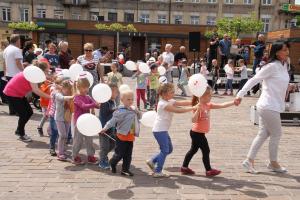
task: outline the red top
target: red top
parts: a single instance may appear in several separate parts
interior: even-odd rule
[[[6,86],[3,92],[4,92],[5,95],[12,97],[16,97],[21,98],[25,97],[27,93],[32,91],[32,89],[29,81],[26,80],[24,76],[23,72],[20,72],[11,79]]]
[[[201,105],[201,111],[199,113],[198,121],[195,123],[193,123],[192,130],[192,131],[200,133],[208,133],[210,129],[210,115],[211,103],[207,103],[209,104],[205,104]]]

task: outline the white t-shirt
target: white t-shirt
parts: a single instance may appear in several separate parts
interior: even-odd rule
[[[152,131],[155,132],[168,131],[171,125],[173,114],[172,112],[169,112],[165,110],[165,107],[169,105],[171,105],[175,103],[175,101],[176,100],[172,99],[168,101],[166,101],[162,99],[160,100],[159,101],[157,107],[157,116],[154,122],[154,125]]]
[[[285,108],[285,97],[288,86],[289,80],[289,75],[287,69],[287,63],[282,64],[280,61],[275,61],[262,67],[257,73],[254,77],[247,81],[243,88],[238,92],[237,97],[241,98],[254,86],[258,83],[262,82],[262,92],[260,97],[256,105],[259,109],[263,109],[270,110],[278,112],[283,112]]]
[[[227,79],[233,79],[234,75],[234,72],[232,68],[228,66],[226,70],[225,69],[226,73]]]
[[[248,76],[247,69],[246,65],[245,65],[240,68],[242,68],[241,71],[241,75],[240,73],[241,79],[248,79]]]
[[[173,53],[169,52],[170,53],[166,52],[163,52],[162,56],[163,58],[163,62],[169,63],[167,64],[170,66],[172,66],[174,62],[174,57]],[[168,67],[167,71],[172,71],[172,67]]]
[[[13,45],[8,45],[10,46],[6,47],[3,53],[4,59],[5,59],[6,67],[6,73],[5,75],[9,77],[13,77],[21,71],[17,66],[16,64],[16,60],[20,60],[22,64],[23,55],[22,54],[22,50],[19,48]]]

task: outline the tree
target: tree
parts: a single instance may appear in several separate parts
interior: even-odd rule
[[[258,32],[262,30],[263,26],[263,25],[262,21],[256,19],[254,15],[249,16],[251,17],[240,17],[240,16],[232,18],[222,18],[217,20],[216,29],[215,31],[208,31],[205,34],[207,38],[213,34],[217,34],[221,36],[225,34],[225,33],[229,35],[230,37],[237,38],[239,37],[241,33],[248,34],[250,34]]]
[[[297,27],[300,27],[300,15],[298,15],[295,17],[297,20]]]
[[[11,29],[19,30],[28,31],[41,31],[45,29],[44,27],[40,27],[36,24],[33,22],[17,22],[19,23],[11,22],[13,23],[9,23],[8,26]]]
[[[119,23],[113,23],[109,25],[105,24],[97,23],[99,24],[95,24],[95,27],[99,30],[105,31],[122,32],[137,32],[137,29],[133,26],[135,25],[130,24],[126,25],[126,26]]]

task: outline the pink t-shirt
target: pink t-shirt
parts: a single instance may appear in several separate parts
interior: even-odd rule
[[[201,111],[199,113],[198,121],[192,125],[192,131],[200,133],[208,133],[210,129],[210,115],[211,103],[209,103],[201,105]]]
[[[23,98],[28,92],[32,91],[32,89],[29,81],[26,80],[24,76],[23,72],[20,72],[11,79],[6,86],[3,92],[8,96],[13,97]]]

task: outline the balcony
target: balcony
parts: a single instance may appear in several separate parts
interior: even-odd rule
[[[88,7],[89,5],[89,0],[62,0],[62,4],[67,7]]]

